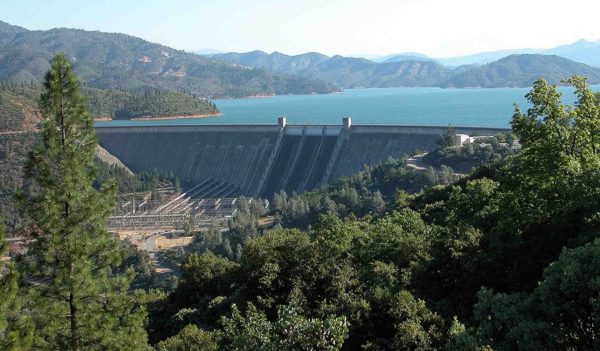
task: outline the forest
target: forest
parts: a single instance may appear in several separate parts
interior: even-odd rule
[[[188,116],[214,114],[218,114],[219,110],[212,101],[201,96],[182,90],[171,91],[147,87],[129,90],[102,89],[83,87],[82,92],[87,100],[91,114],[96,118],[121,119],[130,119],[138,117],[155,117]],[[27,83],[12,81],[0,81],[0,112],[6,112],[7,120],[0,123],[11,123],[16,126],[22,118],[21,105],[26,105],[33,109],[37,107],[38,98],[42,92],[43,86],[33,81]]]
[[[196,252],[185,258],[179,282],[172,289],[131,284],[141,273],[127,259],[126,248],[107,232],[104,222],[113,203],[117,185],[110,181],[94,186],[97,173],[93,153],[95,145],[91,120],[72,69],[64,55],[53,58],[40,105],[45,118],[43,145],[29,155],[25,165],[26,185],[19,194],[19,206],[25,217],[22,234],[32,238],[27,255],[5,265],[0,284],[0,349],[5,350],[522,350],[597,350],[600,340],[600,97],[590,90],[584,77],[573,76],[563,83],[574,86],[577,103],[565,106],[556,87],[540,78],[526,96],[530,104],[527,110],[515,109],[511,124],[513,134],[497,144],[516,138],[521,146],[520,152],[502,152],[492,146],[481,151],[440,149],[432,161],[475,154],[474,172],[456,179],[450,170],[435,174],[407,169],[404,160],[389,160],[329,186],[303,195],[278,193],[270,210],[276,221],[274,228],[259,228],[257,219],[267,212],[253,201],[240,201],[241,212],[230,221],[229,250],[224,250],[215,232],[200,233]],[[65,97],[69,96],[66,116],[53,104]]]
[[[146,91],[142,94],[138,94],[130,98],[125,105],[114,113],[115,119],[128,119],[144,117],[149,118],[147,117],[200,116],[214,115],[220,113],[214,102],[188,92],[173,92],[156,90],[152,91]]]

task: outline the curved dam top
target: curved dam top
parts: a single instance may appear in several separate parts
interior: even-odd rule
[[[284,118],[280,118],[278,125],[216,125],[96,127],[100,145],[118,158],[134,172],[153,169],[170,170],[184,182],[190,184],[206,184],[203,197],[229,197],[243,195],[257,197],[272,198],[274,193],[284,190],[288,193],[311,190],[341,177],[356,173],[365,165],[374,165],[390,157],[400,157],[418,150],[429,151],[434,149],[440,136],[448,132],[448,127],[434,126],[368,125],[352,125],[350,118],[345,118],[342,125],[287,125]],[[492,135],[510,130],[505,128],[487,128],[453,127],[457,133],[472,135]]]

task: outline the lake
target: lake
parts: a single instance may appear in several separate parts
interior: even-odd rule
[[[524,95],[531,89],[527,88],[462,89],[421,88],[372,88],[368,89],[347,89],[343,93],[320,95],[288,95],[263,98],[214,100],[223,116],[200,119],[188,119],[149,121],[114,121],[96,122],[97,126],[165,125],[230,124],[276,124],[278,116],[286,116],[289,124],[341,124],[342,117],[351,116],[354,124],[393,124],[489,127],[508,127],[514,110],[513,103],[519,104],[524,110],[528,107]],[[566,104],[575,101],[572,88],[561,87]],[[591,88],[596,91],[600,91],[600,84]]]

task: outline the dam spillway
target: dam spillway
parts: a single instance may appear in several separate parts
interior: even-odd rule
[[[172,171],[183,183],[192,184],[212,182],[230,196],[247,196],[271,198],[275,192],[284,190],[288,193],[308,191],[329,183],[342,176],[349,176],[361,170],[364,165],[374,165],[390,157],[399,158],[416,150],[429,151],[436,148],[439,137],[447,132],[448,127],[429,126],[357,125],[288,125],[281,123],[277,125],[204,125],[96,127],[100,145],[122,161],[126,166],[135,172],[154,169]],[[453,127],[457,133],[473,135],[491,135],[509,130],[500,128]]]

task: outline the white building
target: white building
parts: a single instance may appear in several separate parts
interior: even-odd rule
[[[456,134],[455,137],[455,146],[462,146],[470,143],[474,141],[472,139],[469,135],[463,134]]]

